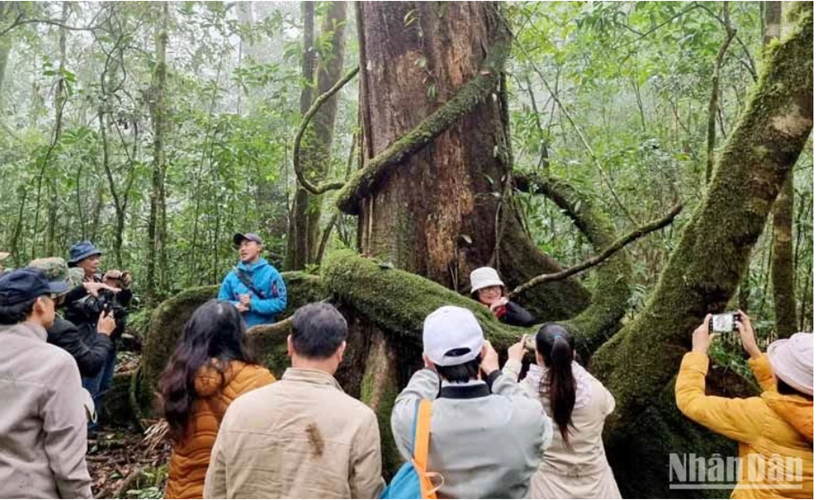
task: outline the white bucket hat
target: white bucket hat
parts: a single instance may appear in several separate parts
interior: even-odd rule
[[[470,276],[471,286],[471,294],[481,289],[493,286],[505,286],[501,280],[496,270],[490,267],[481,267],[473,271]]]
[[[805,394],[813,395],[813,367],[814,363],[813,354],[814,346],[812,333],[797,333],[790,338],[777,340],[767,347],[767,354],[775,376],[793,388]]]
[[[453,366],[463,364],[476,358],[481,352],[485,341],[482,329],[473,313],[468,309],[452,306],[442,306],[425,318],[423,330],[423,354],[436,365],[443,366]]]

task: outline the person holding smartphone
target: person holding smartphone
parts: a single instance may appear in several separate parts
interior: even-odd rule
[[[709,367],[708,348],[713,337],[711,315],[707,315],[703,322],[692,334],[692,351],[686,354],[682,361],[675,388],[677,406],[685,416],[715,432],[738,442],[741,459],[739,481],[731,497],[748,498],[813,498],[813,333],[798,333],[788,339],[781,339],[770,344],[765,355],[758,347],[750,318],[741,310],[735,325],[745,351],[750,357],[748,363],[763,392],[759,397],[741,398],[726,398],[706,394],[706,376]]]

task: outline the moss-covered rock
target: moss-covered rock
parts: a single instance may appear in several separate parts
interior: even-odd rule
[[[216,297],[218,290],[217,285],[188,289],[158,305],[151,318],[148,336],[142,360],[142,375],[138,390],[140,403],[146,416],[155,410],[155,396],[156,386],[159,377],[173,351],[187,321],[198,307],[207,301]],[[307,303],[321,300],[327,297],[317,277],[300,272],[281,273],[287,285],[288,297],[288,305],[281,318],[289,316],[298,307]],[[251,344],[270,368],[279,375],[287,365],[285,343],[280,342],[287,337],[278,333],[267,333],[262,329],[253,333],[253,328],[248,332],[252,337]]]
[[[112,426],[121,427],[130,426],[134,421],[134,413],[132,410],[130,399],[130,390],[133,371],[117,373],[112,380],[111,388],[105,396],[101,411],[97,410],[100,423],[106,426]]]

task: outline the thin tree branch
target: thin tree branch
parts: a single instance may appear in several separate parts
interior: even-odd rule
[[[517,287],[507,295],[509,299],[519,295],[532,287],[546,283],[563,280],[596,265],[600,264],[627,245],[640,238],[648,234],[664,227],[671,223],[683,208],[683,204],[679,203],[667,215],[662,218],[649,223],[635,230],[623,237],[619,239],[599,254],[586,260],[580,264],[556,273],[540,275]]]
[[[300,162],[300,156],[301,140],[312,117],[318,112],[322,105],[336,93],[359,72],[359,65],[351,70],[332,87],[328,91],[317,98],[304,116],[294,140],[293,155],[293,166],[298,179],[300,183],[306,190],[315,195],[321,194],[331,190],[336,190],[342,188],[346,182],[331,182],[320,185],[314,185],[311,181],[307,179],[302,170]]]
[[[540,78],[548,91],[579,137],[582,143],[593,161],[601,177],[617,204],[630,221],[637,227],[638,223],[618,196],[609,177],[602,167],[598,158],[589,144],[587,139],[582,131],[575,122],[569,112],[548,83],[546,78],[536,65],[533,63],[533,59],[525,47],[524,47],[514,35],[513,40],[523,53],[528,61],[529,65]],[[511,26],[508,26],[509,31]]]
[[[714,166],[714,154],[716,135],[716,117],[718,110],[718,100],[720,89],[720,75],[724,57],[729,46],[736,33],[729,20],[729,2],[724,2],[723,10],[726,35],[720,47],[714,63],[713,72],[711,78],[711,90],[708,113],[707,154],[707,161],[705,175],[705,185],[709,183]]]

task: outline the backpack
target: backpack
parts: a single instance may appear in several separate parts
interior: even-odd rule
[[[413,442],[413,459],[403,464],[382,494],[380,498],[385,499],[437,499],[436,492],[439,488],[434,486],[430,478],[435,475],[441,477],[437,474],[427,472],[427,461],[428,457],[432,404],[430,400],[420,400],[415,415],[414,424],[415,432]]]

